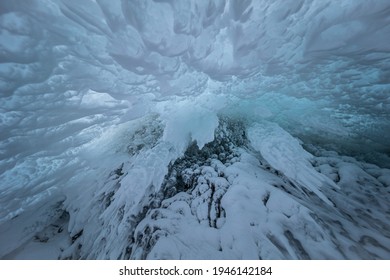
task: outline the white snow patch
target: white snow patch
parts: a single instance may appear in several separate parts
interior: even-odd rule
[[[337,189],[338,187],[335,183],[325,176],[317,172],[312,166],[310,161],[313,157],[311,154],[304,150],[297,139],[292,136],[275,123],[265,122],[260,123],[256,123],[248,129],[248,137],[252,145],[264,158],[272,167],[281,172],[290,179],[318,195],[322,200],[332,206],[332,202],[321,192],[321,188],[330,186]]]

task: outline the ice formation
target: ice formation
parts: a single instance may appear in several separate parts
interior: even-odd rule
[[[215,0],[211,1],[153,0],[55,0],[7,1],[0,2],[0,259],[390,259],[390,4],[388,0],[323,0]]]

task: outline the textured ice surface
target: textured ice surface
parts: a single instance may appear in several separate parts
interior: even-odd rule
[[[362,0],[318,1],[301,0],[135,1],[87,0],[7,1],[0,2],[0,258],[190,258],[348,258],[390,258],[390,170],[390,40],[390,3],[386,0],[366,1]]]

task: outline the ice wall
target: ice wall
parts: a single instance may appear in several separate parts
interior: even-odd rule
[[[73,131],[57,131],[61,138],[96,124],[117,120],[128,112],[127,119],[144,114],[146,101],[179,96],[197,95],[205,92],[249,98],[260,103],[273,101],[258,99],[269,93],[281,94],[281,98],[298,98],[297,102],[304,100],[325,102],[313,115],[328,109],[332,118],[341,123],[342,129],[352,127],[352,131],[383,145],[388,144],[388,136],[384,139],[381,132],[388,128],[388,81],[389,46],[388,1],[253,1],[113,1],[4,1],[1,5],[1,62],[2,122],[6,131],[13,129],[30,130],[40,127],[43,134],[48,126],[60,126],[68,122],[77,122]],[[12,142],[20,148],[28,141],[13,138]],[[283,112],[293,100],[275,106]],[[58,139],[52,134],[46,141],[52,143]],[[15,135],[2,134],[3,139],[8,139]],[[9,155],[16,154],[8,147]],[[37,137],[28,137],[31,142]],[[31,143],[37,148],[39,144]]]
[[[213,140],[220,113],[243,121],[249,124],[264,120],[276,123],[295,137],[299,137],[308,148],[313,145],[353,156],[389,168],[390,126],[390,21],[390,3],[386,0],[348,0],[334,1],[298,0],[174,1],[48,0],[10,1],[0,2],[0,223],[4,224],[3,234],[16,239],[2,252],[9,252],[59,217],[62,213],[54,211],[68,198],[70,189],[81,192],[97,180],[96,173],[108,174],[123,162],[130,151],[146,150],[136,161],[139,166],[129,165],[134,174],[143,174],[139,184],[147,188],[152,181],[157,191],[167,171],[169,162],[181,157],[192,141],[197,141],[199,148]],[[134,137],[134,131],[143,131],[143,137]],[[145,190],[133,202],[139,203]],[[79,207],[68,203],[68,209]],[[144,131],[138,121],[145,122]],[[33,219],[30,211],[37,211]]]

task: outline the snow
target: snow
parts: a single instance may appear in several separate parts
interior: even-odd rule
[[[77,1],[49,0],[20,5],[11,1],[0,3],[0,258],[9,259],[302,259],[389,259],[390,115],[389,80],[390,47],[389,0],[297,1],[293,0],[237,1]]]
[[[272,123],[262,123],[249,128],[248,132],[248,136],[254,148],[259,151],[266,161],[275,169],[281,172],[290,179],[297,183],[302,185],[319,196],[323,200],[329,204],[332,204],[323,194],[320,189],[322,186],[338,188],[336,184],[325,176],[319,173],[311,166],[310,161],[312,157],[309,153],[302,148],[297,139],[294,138],[277,125]]]
[[[202,95],[192,100],[190,99],[182,100],[175,102],[173,106],[171,102],[159,104],[158,111],[166,124],[164,130],[163,139],[173,145],[176,149],[183,154],[187,147],[192,141],[196,141],[199,148],[201,149],[206,144],[214,139],[214,132],[218,124],[218,119],[216,113],[212,111],[204,105],[203,105],[207,99],[206,95]]]
[[[88,108],[105,107],[114,108],[118,106],[121,102],[115,99],[107,93],[103,93],[94,91],[89,89],[83,96],[80,104],[82,108]]]

